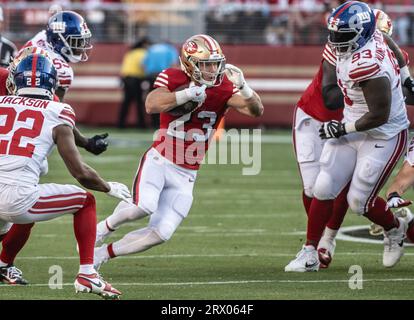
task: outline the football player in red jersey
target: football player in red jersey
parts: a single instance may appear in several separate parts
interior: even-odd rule
[[[95,266],[99,268],[101,264],[114,257],[141,252],[169,240],[180,224],[190,211],[193,199],[192,193],[198,169],[206,151],[215,129],[229,107],[249,116],[256,117],[263,115],[263,106],[257,93],[248,86],[240,69],[232,65],[227,64],[219,44],[210,36],[201,34],[190,37],[182,46],[180,58],[181,69],[169,68],[160,73],[154,84],[155,89],[148,96],[146,100],[147,113],[160,113],[161,124],[157,139],[141,159],[133,186],[133,204],[119,204],[112,215],[98,224],[97,244],[101,243],[114,231],[126,222],[150,216],[148,226],[125,235],[121,240],[95,248]],[[184,104],[191,101],[195,102],[193,112],[179,112]]]

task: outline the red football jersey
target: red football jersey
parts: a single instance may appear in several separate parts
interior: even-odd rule
[[[319,67],[318,71],[298,102],[297,107],[302,109],[305,113],[309,115],[315,119],[322,122],[326,122],[330,120],[336,120],[340,121],[343,117],[343,109],[333,110],[329,110],[325,105],[323,100],[322,91],[322,79],[323,73],[322,64],[324,60],[325,60],[336,67],[336,58],[328,45],[326,45],[323,54],[323,59]]]
[[[1,68],[0,66],[0,96],[3,96],[8,95],[7,87],[6,86],[6,82],[8,77],[9,71],[5,68]]]
[[[238,90],[225,75],[223,81],[219,86],[206,89],[207,97],[203,104],[195,110],[182,116],[175,116],[165,113],[160,113],[160,128],[157,138],[153,144],[154,148],[167,159],[180,166],[190,169],[197,170],[201,163],[208,148],[209,143],[214,131],[225,113],[227,106],[227,102]],[[179,87],[184,85],[188,86],[191,80],[182,70],[174,68],[169,68],[159,74],[154,83],[154,88],[164,87],[173,92]]]

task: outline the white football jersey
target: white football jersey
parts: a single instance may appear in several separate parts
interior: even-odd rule
[[[16,96],[0,96],[0,144],[0,180],[2,184],[26,186],[33,186],[37,185],[39,181],[39,177],[44,170],[45,160],[52,150],[55,144],[52,135],[53,128],[59,125],[67,125],[74,129],[75,125],[75,114],[72,108],[68,104],[45,100]]]
[[[359,83],[367,80],[382,77],[388,78],[390,82],[392,93],[391,108],[388,121],[384,125],[367,131],[368,134],[377,139],[390,139],[404,129],[408,128],[409,124],[403,95],[401,86],[399,66],[392,52],[385,43],[381,32],[377,30],[369,42],[364,46],[351,54],[344,57],[339,57],[337,61],[337,77],[338,85],[341,89],[344,96],[345,107],[344,110],[344,122],[354,122],[360,118],[369,111],[362,89],[359,85]]]
[[[52,60],[55,68],[56,68],[58,76],[58,87],[62,87],[66,90],[68,90],[73,81],[74,77],[74,73],[72,67],[69,65],[61,54],[55,52],[51,46],[47,41],[46,31],[44,30],[37,34],[30,40],[25,44],[23,48],[31,46],[39,47],[47,51],[48,54]]]

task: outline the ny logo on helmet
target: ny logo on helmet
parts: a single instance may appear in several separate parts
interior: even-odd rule
[[[338,31],[338,26],[340,22],[340,19],[339,18],[331,17],[328,24],[328,29],[334,31]]]
[[[55,21],[50,24],[50,27],[53,33],[64,33],[66,30],[66,22],[62,21]]]
[[[360,12],[362,13],[357,13],[357,15],[361,24],[366,23],[371,21],[370,13],[368,12]]]

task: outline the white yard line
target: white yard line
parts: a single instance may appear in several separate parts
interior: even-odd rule
[[[114,286],[194,286],[199,285],[203,286],[208,285],[226,285],[245,284],[268,283],[307,283],[311,284],[316,283],[348,283],[350,279],[337,279],[315,280],[279,280],[265,279],[263,280],[244,280],[222,281],[209,281],[187,282],[147,282],[149,283],[141,282],[119,283],[112,282],[111,284]],[[367,282],[403,282],[414,281],[414,278],[389,278],[387,279],[363,279],[360,281]],[[26,287],[49,287],[49,284],[30,284]],[[4,285],[0,285],[0,288],[15,288],[15,287]],[[73,283],[63,283],[62,286],[73,286]]]

